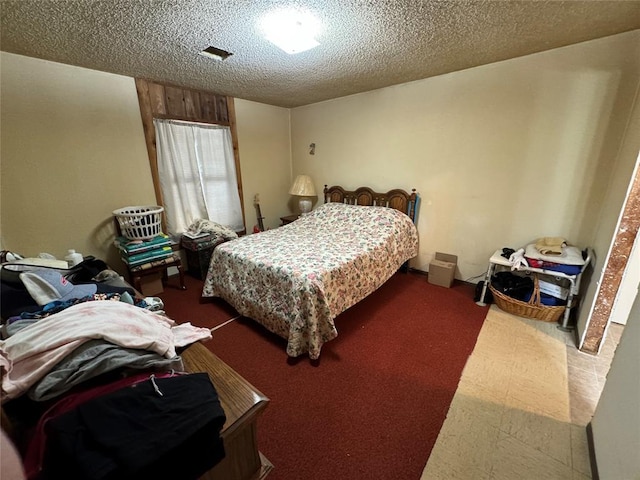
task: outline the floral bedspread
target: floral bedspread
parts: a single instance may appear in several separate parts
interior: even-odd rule
[[[276,229],[246,236],[224,243],[214,250],[202,292],[203,297],[222,297],[242,315],[256,320],[269,330],[288,340],[287,355],[295,357],[307,352],[312,360],[319,357],[322,345],[338,335],[334,322],[335,317],[373,292],[389,279],[405,261],[416,256],[418,252],[417,230],[408,216],[391,208],[371,206],[356,206],[337,203],[327,203],[292,223]]]

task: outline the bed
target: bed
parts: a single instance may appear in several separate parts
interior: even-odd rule
[[[334,320],[338,315],[369,295],[383,284],[404,264],[418,254],[418,236],[414,222],[418,197],[414,189],[411,194],[398,188],[381,194],[367,187],[349,191],[337,186],[324,187],[324,204],[293,222],[276,229],[242,237],[219,245],[213,252],[203,287],[202,297],[221,297],[242,315],[256,321],[272,332],[287,340],[286,354],[293,358],[307,353],[312,360],[318,359],[323,345],[338,335]]]

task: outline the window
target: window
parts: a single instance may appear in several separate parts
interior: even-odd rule
[[[226,126],[202,124],[173,120],[154,119],[156,139],[158,174],[165,208],[168,234],[177,235],[185,231],[192,222],[200,218],[208,219],[229,227],[236,231],[242,231],[244,228],[230,128]]]

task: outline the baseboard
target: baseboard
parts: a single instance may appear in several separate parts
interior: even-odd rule
[[[592,479],[595,480],[599,480],[599,476],[598,471],[595,450],[594,440],[591,422],[586,426],[587,439]]]
[[[409,267],[407,272],[415,274],[422,275],[428,278],[428,272],[413,267]],[[476,283],[470,282],[464,280],[454,279],[454,283],[465,284],[465,285],[474,286],[476,285]]]
[[[415,267],[409,267],[408,270],[411,273],[427,276],[428,276],[428,272],[414,268]]]

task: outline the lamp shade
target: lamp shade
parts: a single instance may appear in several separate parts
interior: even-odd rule
[[[292,185],[288,193],[292,195],[303,196],[315,196],[316,194],[313,182],[311,178],[307,175],[298,175]]]

